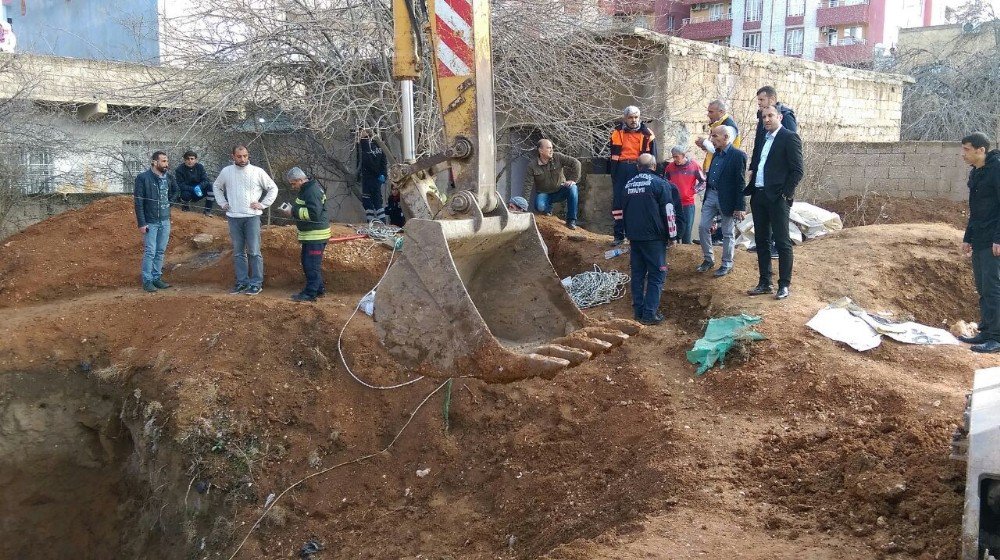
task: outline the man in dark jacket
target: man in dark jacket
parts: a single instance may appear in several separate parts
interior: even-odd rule
[[[535,209],[544,214],[551,214],[553,203],[567,201],[566,226],[570,229],[576,229],[579,196],[577,183],[581,176],[581,162],[575,158],[554,151],[554,146],[550,140],[542,139],[537,142],[536,149],[529,154],[529,160],[526,172],[523,193],[527,199],[533,190],[535,194]]]
[[[155,292],[159,289],[169,289],[170,285],[162,280],[162,265],[170,234],[170,202],[176,195],[177,188],[175,180],[168,174],[169,164],[167,155],[162,150],[152,153],[150,169],[136,176],[133,193],[135,212],[139,231],[143,234],[144,250],[141,267],[141,279],[143,289],[148,292]]]
[[[386,220],[382,197],[382,189],[387,177],[387,159],[384,152],[368,131],[361,130],[357,146],[357,162],[360,181],[362,185],[362,201],[367,222],[379,221],[385,224]]]
[[[305,173],[298,167],[292,167],[285,176],[292,190],[297,196],[287,214],[295,219],[298,232],[298,239],[301,245],[301,262],[306,280],[306,287],[298,293],[291,296],[292,301],[303,302],[311,302],[326,292],[322,274],[322,261],[325,247],[331,235],[331,231],[326,209],[326,192],[316,180],[309,180]]]
[[[789,297],[793,260],[792,242],[789,233],[789,212],[793,202],[796,188],[804,175],[804,167],[801,141],[797,134],[782,127],[782,116],[776,107],[766,107],[761,111],[767,133],[758,154],[751,163],[751,180],[745,191],[750,197],[758,259],[759,279],[758,285],[747,291],[748,295],[772,294],[771,277],[772,273],[771,256],[766,249],[769,238],[774,240],[779,257],[779,270],[778,289],[774,297],[780,300]]]
[[[733,145],[737,132],[733,127],[722,125],[711,130],[710,139],[715,150],[707,174],[706,188],[703,202],[699,233],[699,239],[703,254],[703,262],[696,268],[696,272],[706,272],[714,268],[714,255],[710,229],[717,215],[721,218],[720,228],[722,232],[723,240],[722,265],[713,275],[719,278],[730,273],[733,267],[735,243],[735,220],[742,220],[745,215],[745,201],[743,192],[746,186],[745,173],[747,162],[746,154]]]
[[[630,243],[630,263],[632,299],[635,318],[644,324],[651,325],[659,324],[665,318],[658,311],[662,290],[666,275],[666,250],[669,231],[667,205],[671,203],[669,183],[655,174],[656,160],[652,154],[641,154],[637,162],[639,173],[626,183],[622,195],[622,211],[625,231]]]
[[[757,96],[758,108],[754,147],[751,159],[751,165],[760,158],[760,150],[764,143],[767,131],[763,124],[762,112],[765,107],[774,107],[778,110],[782,117],[781,121],[782,127],[792,132],[798,133],[796,116],[791,108],[777,100],[777,94],[775,88],[771,86],[764,86],[757,90]],[[779,258],[773,238],[769,240],[768,247],[772,259]],[[756,171],[755,167],[751,167],[751,171]]]
[[[641,119],[640,109],[635,106],[629,106],[624,109],[622,122],[616,125],[610,136],[610,150],[609,171],[611,175],[613,188],[612,215],[614,222],[614,238],[613,245],[619,245],[625,241],[624,223],[622,219],[622,195],[625,183],[639,172],[637,165],[638,158],[643,154],[651,154],[656,157],[655,135]]]
[[[1000,150],[990,150],[990,141],[984,134],[976,132],[961,139],[963,160],[972,166],[968,181],[970,214],[962,245],[963,255],[971,256],[975,283],[978,292],[981,317],[978,334],[973,337],[958,337],[961,341],[973,344],[971,351],[982,353],[1000,353]]]
[[[181,208],[185,211],[189,211],[189,203],[205,199],[204,214],[210,216],[215,198],[211,181],[209,181],[204,167],[198,160],[198,155],[193,151],[188,151],[183,154],[184,162],[175,169],[174,175],[179,189],[179,199],[182,204]]]

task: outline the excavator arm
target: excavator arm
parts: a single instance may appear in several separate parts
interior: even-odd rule
[[[410,0],[393,0],[395,35],[394,75],[401,85],[404,163],[390,171],[390,179],[400,186],[402,205],[407,217],[402,252],[378,287],[375,305],[376,328],[385,347],[400,362],[431,376],[471,375],[493,381],[508,381],[537,375],[548,376],[620,344],[642,327],[625,319],[601,324],[587,318],[573,303],[552,266],[534,220],[530,213],[510,213],[497,193],[495,181],[495,125],[488,0],[428,0],[426,14],[430,40],[431,65],[448,147],[443,153],[414,158],[413,83],[420,73],[419,15]],[[434,169],[441,164],[449,166],[455,187],[445,203],[434,183]]]

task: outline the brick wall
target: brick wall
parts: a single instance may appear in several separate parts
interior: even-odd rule
[[[969,167],[961,158],[958,142],[920,142],[808,143],[804,146],[807,174],[803,184],[804,197],[820,200],[834,199],[874,192],[885,195],[924,198],[944,198],[964,201],[968,196],[967,182]]]

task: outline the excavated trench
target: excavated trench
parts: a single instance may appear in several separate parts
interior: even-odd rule
[[[80,374],[32,373],[0,373],[0,558],[164,558],[181,558],[186,545],[166,546],[171,539],[167,527],[178,526],[167,519],[175,509],[167,507],[169,493],[168,468],[151,461],[141,422],[131,422],[122,412],[124,402],[121,395]],[[152,487],[157,480],[162,487]]]

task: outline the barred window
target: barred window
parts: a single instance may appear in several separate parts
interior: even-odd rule
[[[42,194],[55,192],[55,180],[54,158],[51,150],[43,148],[26,148],[21,151],[19,163],[21,167],[18,185],[23,194]]]

